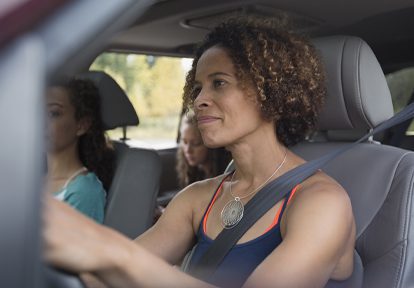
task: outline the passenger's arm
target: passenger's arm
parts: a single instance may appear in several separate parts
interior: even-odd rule
[[[274,287],[295,288],[324,287],[335,269],[340,257],[354,245],[354,222],[350,201],[345,191],[333,184],[322,186],[318,185],[299,191],[284,215],[285,220],[283,241],[256,269],[245,283],[245,287]],[[352,268],[347,272],[352,273]]]

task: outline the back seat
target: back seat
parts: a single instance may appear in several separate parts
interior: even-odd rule
[[[118,231],[131,238],[135,238],[149,228],[152,224],[155,205],[158,192],[161,172],[161,160],[157,152],[151,149],[135,148],[130,147],[122,141],[113,141],[113,145],[115,150],[115,163],[113,179],[107,197],[107,203],[104,224]],[[139,124],[139,118],[134,108],[123,90],[112,77],[105,73],[100,71],[90,71],[77,75],[80,77],[92,80],[98,88],[101,96],[101,107],[103,122],[106,130],[109,130],[120,127],[135,126]]]

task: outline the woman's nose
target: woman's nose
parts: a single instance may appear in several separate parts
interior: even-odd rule
[[[194,106],[196,110],[201,110],[206,107],[208,107],[211,103],[211,98],[209,94],[206,90],[207,89],[201,89],[194,101]]]

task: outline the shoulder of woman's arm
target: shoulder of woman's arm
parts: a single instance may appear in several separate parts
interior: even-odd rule
[[[289,241],[293,238],[301,237],[306,233],[312,233],[317,238],[319,234],[321,238],[324,237],[334,245],[342,242],[349,237],[349,232],[352,228],[354,221],[351,203],[350,199],[346,191],[335,181],[329,177],[322,174],[301,184],[297,192],[288,206],[283,216],[282,229],[283,239]]]
[[[208,190],[213,187],[218,180],[214,178],[197,182],[190,185],[178,193],[168,205],[156,224],[135,240],[138,243],[153,253],[170,263],[178,263],[194,243],[198,224],[201,219],[198,215],[202,212],[196,210],[202,210],[208,201]],[[173,241],[166,241],[166,239],[173,239]]]
[[[170,217],[168,218],[172,223],[176,215],[180,215],[184,216],[187,220],[191,222],[194,228],[197,229],[197,224],[201,221],[201,217],[209,202],[212,198],[216,189],[220,184],[224,176],[222,175],[216,177],[203,180],[195,182],[186,187],[176,195],[168,205],[163,215]],[[167,217],[161,217],[162,219]]]
[[[352,208],[350,199],[347,193],[336,181],[325,175],[319,175],[313,179],[311,178],[299,186],[297,192],[286,210],[285,220],[287,229],[291,228],[297,224],[299,224],[303,221],[309,222],[312,218],[311,215],[318,221],[330,221],[324,218],[329,217],[332,221],[347,222],[353,222],[353,217]]]
[[[282,287],[318,287],[323,286],[332,274],[339,260],[347,251],[350,242],[353,238],[353,227],[354,223],[352,209],[349,197],[344,189],[331,178],[321,175],[302,183],[289,204],[283,216],[281,229],[283,241],[258,267],[251,276],[247,284],[250,285],[274,283]],[[299,278],[291,277],[293,275],[303,275]]]
[[[210,200],[217,188],[220,184],[226,175],[219,175],[219,176],[195,182],[186,187],[178,193],[172,200],[170,204],[175,205],[173,204],[178,202],[187,204],[191,207],[198,208],[199,205],[203,206]]]

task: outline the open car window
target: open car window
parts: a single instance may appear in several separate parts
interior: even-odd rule
[[[394,112],[396,113],[402,110],[409,102],[414,100],[414,67],[411,67],[393,72],[386,75],[387,82],[391,93],[394,108]],[[406,131],[406,136],[414,136],[414,122],[413,120]]]
[[[191,66],[192,59],[173,57],[107,52],[98,56],[92,64],[89,70],[96,70],[103,71],[112,76],[124,90],[128,96],[138,114],[140,121],[139,127],[128,127],[127,132],[127,142],[130,146],[139,147],[161,149],[175,147],[176,143],[179,120],[182,108],[182,93],[186,74]],[[109,138],[117,140],[123,137],[122,129],[118,128],[108,132]]]

